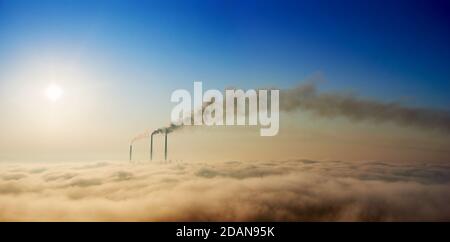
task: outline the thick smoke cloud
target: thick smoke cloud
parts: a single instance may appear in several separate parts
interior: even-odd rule
[[[224,221],[396,221],[450,221],[450,166],[445,163],[395,163],[363,161],[359,162],[333,161],[287,160],[288,161],[216,162],[129,163],[110,162],[60,164],[56,163],[38,164],[0,164],[0,221],[36,220],[41,221]]]
[[[297,110],[303,110],[310,111],[318,117],[331,118],[342,116],[354,121],[390,122],[400,125],[404,125],[422,128],[439,130],[450,133],[450,112],[447,110],[438,110],[422,108],[409,107],[393,102],[387,103],[361,98],[354,96],[331,92],[325,93],[318,93],[314,84],[301,85],[296,88],[283,91],[280,95],[280,109],[287,112]]]
[[[133,145],[133,143],[140,140],[149,138],[152,135],[168,133],[171,133],[175,131],[184,127],[184,120],[187,120],[193,123],[194,116],[197,115],[202,115],[205,109],[208,105],[212,103],[213,102],[207,102],[203,104],[201,108],[194,109],[191,113],[191,114],[186,117],[183,118],[185,119],[181,119],[178,125],[171,122],[168,126],[159,128],[154,130],[148,130],[143,132],[132,138],[130,144]]]
[[[316,86],[312,83],[304,84],[292,89],[282,90],[280,94],[280,111],[291,112],[300,110],[309,111],[316,116],[322,118],[328,118],[345,117],[352,121],[367,121],[377,123],[390,122],[402,126],[408,126],[430,130],[436,130],[450,133],[450,111],[415,107],[409,107],[396,102],[384,102],[363,98],[353,95],[334,92],[318,92]],[[154,130],[148,130],[138,135],[132,139],[131,144],[136,141],[150,137],[151,134],[158,134],[166,132],[170,133],[183,127],[183,125],[169,124],[171,125]],[[194,114],[202,113],[211,102],[204,104],[202,107],[192,112],[190,116],[185,118],[192,121]],[[248,116],[250,113],[235,113],[235,115],[243,115]]]

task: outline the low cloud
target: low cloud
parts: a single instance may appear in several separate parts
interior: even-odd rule
[[[450,166],[446,163],[395,163],[371,161],[350,162],[342,161],[286,160],[282,161],[175,162],[170,163],[148,162],[131,164],[126,162],[80,163],[60,164],[56,163],[40,164],[1,164],[0,195],[0,221],[191,221],[400,221],[450,221]],[[19,173],[21,171],[36,171],[40,172]]]

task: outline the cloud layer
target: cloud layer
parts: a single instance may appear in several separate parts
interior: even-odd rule
[[[450,221],[450,166],[445,163],[405,163],[293,160],[283,161],[262,161],[196,162],[144,163],[110,162],[60,164],[56,163],[38,164],[15,163],[1,164],[0,183],[0,221],[169,221],[375,221],[414,221],[418,220],[435,221]]]

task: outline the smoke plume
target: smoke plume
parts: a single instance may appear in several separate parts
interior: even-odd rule
[[[318,92],[316,87],[313,83],[309,83],[290,89],[282,90],[280,94],[280,111],[289,112],[300,110],[309,111],[317,117],[328,118],[344,117],[352,121],[367,121],[375,123],[379,123],[390,122],[402,126],[408,126],[426,129],[439,130],[450,134],[450,111],[406,106],[396,102],[383,102],[360,97],[353,95],[334,92],[326,92],[322,93]],[[151,131],[146,131],[133,138],[131,142],[132,143],[138,140],[147,138],[152,134],[157,134],[166,132],[170,133],[183,127],[184,119],[179,126],[172,123],[168,126]],[[202,114],[206,107],[213,102],[208,102],[196,110],[192,111],[190,116],[183,118],[192,122],[195,114]],[[235,115],[243,115],[248,116],[250,112],[236,113],[236,102],[235,104]]]
[[[447,110],[439,110],[404,106],[396,102],[382,102],[339,93],[330,92],[326,93],[319,93],[314,84],[305,84],[292,89],[284,90],[280,95],[280,107],[281,111],[290,112],[296,110],[303,110],[312,112],[316,116],[324,118],[332,118],[340,116],[345,117],[353,121],[368,121],[376,123],[385,122],[391,122],[399,125],[430,129],[440,130],[449,133],[450,131],[450,112]]]
[[[136,141],[143,139],[149,138],[152,135],[158,134],[162,134],[166,132],[169,133],[173,132],[178,129],[182,128],[184,125],[184,121],[187,120],[193,123],[193,119],[195,115],[202,115],[206,107],[213,102],[207,102],[203,104],[201,108],[194,109],[190,114],[190,115],[183,117],[185,118],[180,118],[179,126],[171,122],[168,126],[159,128],[154,130],[148,130],[134,137],[131,141],[131,145]]]

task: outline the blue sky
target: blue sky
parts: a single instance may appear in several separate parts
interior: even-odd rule
[[[339,90],[351,90],[366,96],[389,100],[408,98],[415,105],[434,105],[445,109],[450,103],[450,46],[450,18],[448,14],[450,7],[449,1],[112,1],[15,1],[1,0],[0,11],[0,39],[1,63],[6,63],[18,53],[33,49],[58,48],[74,49],[83,48],[84,58],[89,59],[89,55],[103,56],[105,69],[114,72],[118,67],[138,77],[147,70],[154,70],[169,89],[187,86],[194,80],[205,81],[205,86],[219,88],[238,85],[247,88],[271,85],[292,87],[309,76],[319,73],[327,80],[321,85],[324,89]],[[144,76],[133,82],[142,87],[147,84]]]
[[[365,95],[390,100],[406,97],[420,105],[435,105],[446,108],[450,102],[447,94],[450,89],[450,30],[449,3],[444,1],[210,1],[2,1],[1,5],[0,30],[2,64],[19,52],[34,48],[53,47],[78,48],[82,45],[86,53],[102,55],[124,69],[138,73],[150,68],[158,70],[159,75],[172,89],[184,82],[190,83],[194,80],[203,80],[207,86],[219,88],[236,85],[248,88],[263,85],[292,86],[309,76],[320,73],[328,80],[321,85],[327,89],[352,90]],[[143,77],[139,85],[146,85]]]

